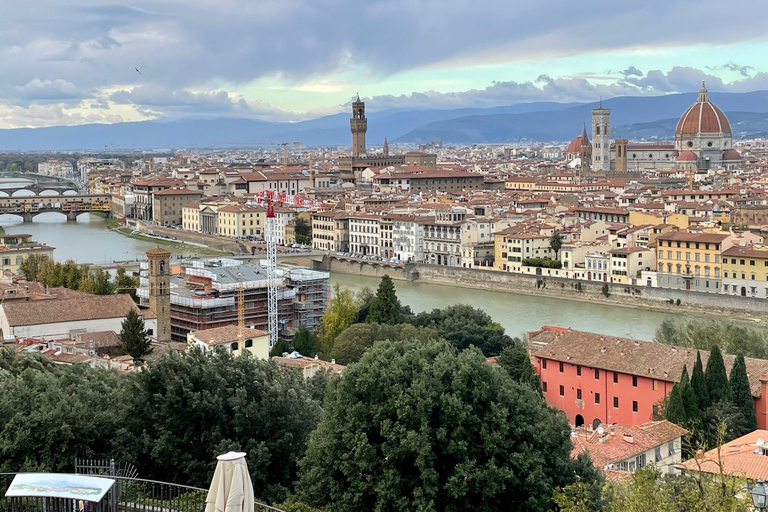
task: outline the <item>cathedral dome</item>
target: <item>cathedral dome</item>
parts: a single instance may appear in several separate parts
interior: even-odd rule
[[[726,150],[723,155],[723,160],[726,161],[741,161],[742,159],[741,155],[735,150],[732,149]]]
[[[708,92],[703,81],[702,86],[699,92],[699,96],[696,102],[692,105],[686,111],[681,117],[676,128],[676,135],[695,135],[703,133],[731,133],[731,128],[728,120],[725,115],[718,107],[711,103],[708,97]]]
[[[566,153],[580,153],[581,151],[582,142],[586,139],[586,143],[591,149],[592,145],[589,141],[587,137],[586,132],[581,135],[574,138],[570,143],[567,148]]]
[[[684,150],[677,159],[678,162],[695,162],[697,161],[697,157],[695,153],[689,150]]]

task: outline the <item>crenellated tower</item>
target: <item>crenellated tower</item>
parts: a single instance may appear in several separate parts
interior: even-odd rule
[[[367,120],[365,116],[365,103],[361,101],[358,94],[356,99],[352,104],[352,117],[350,120],[350,127],[352,135],[352,152],[353,158],[359,158],[366,155],[366,144]]]

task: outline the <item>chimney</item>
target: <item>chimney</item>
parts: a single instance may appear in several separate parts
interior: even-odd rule
[[[334,365],[336,364],[335,359],[331,359],[331,364],[335,364]]]
[[[630,444],[634,444],[634,439],[632,435],[627,433],[624,433],[623,436],[623,440],[628,443]]]
[[[611,436],[615,436],[615,428],[612,424],[610,428],[610,434]]]

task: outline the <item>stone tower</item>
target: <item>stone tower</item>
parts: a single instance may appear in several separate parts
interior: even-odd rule
[[[588,138],[585,125],[583,128],[581,144],[580,149],[580,176],[585,176],[590,170],[590,164],[592,157],[592,148]]]
[[[359,158],[366,155],[366,143],[365,138],[367,130],[367,120],[365,116],[365,103],[361,101],[358,94],[356,99],[352,104],[352,117],[350,120],[350,128],[352,135],[352,152],[353,158]]]
[[[620,173],[627,172],[627,153],[628,139],[615,139],[615,172]]]
[[[385,137],[382,149],[382,155],[385,157],[389,157],[389,148],[387,138]]]
[[[603,108],[601,101],[599,108],[592,110],[592,169],[596,171],[610,171],[610,109]]]
[[[171,253],[167,250],[158,247],[147,251],[148,265],[149,300],[149,307],[157,315],[157,332],[154,334],[158,342],[171,342],[171,332],[170,319],[171,315],[170,296],[170,259]]]

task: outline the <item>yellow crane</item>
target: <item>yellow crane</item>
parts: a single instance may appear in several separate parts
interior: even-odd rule
[[[294,147],[298,147],[302,145],[304,143],[300,142],[294,142],[292,143],[284,142],[280,144],[283,148],[283,163],[284,169],[287,169],[288,165],[288,146],[292,144]]]

